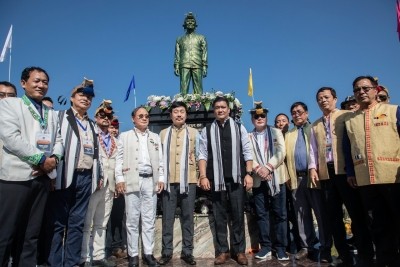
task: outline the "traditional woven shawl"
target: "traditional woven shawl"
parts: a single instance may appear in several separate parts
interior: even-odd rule
[[[257,141],[257,135],[258,135],[255,129],[252,132],[252,136],[251,140],[255,149],[255,153],[257,162],[262,166],[265,166],[273,155],[274,151],[274,144],[272,141],[272,135],[271,130],[269,126],[268,125],[264,133],[264,139],[265,143],[264,147],[264,151],[261,151],[260,147]],[[280,192],[279,182],[278,177],[277,178],[273,171],[272,174],[272,179],[267,181],[268,186],[270,189],[271,196],[274,196]],[[265,157],[262,156],[264,155]]]
[[[226,190],[223,171],[221,151],[220,136],[219,128],[217,122],[218,121],[214,121],[210,128],[211,145],[213,156],[213,165],[214,183],[215,191],[224,191]],[[238,124],[231,118],[229,118],[229,123],[231,135],[232,149],[232,176],[235,183],[241,183],[240,158],[240,147],[241,143],[240,136],[240,130]]]
[[[189,132],[187,127],[185,127],[184,131],[182,151],[180,161],[180,194],[187,194],[189,191],[188,180],[189,160],[188,160],[190,148],[189,136]],[[166,178],[166,190],[170,193],[170,148],[172,133],[172,126],[167,128],[165,136],[163,142],[162,141],[163,147],[163,158],[165,170],[164,174]]]

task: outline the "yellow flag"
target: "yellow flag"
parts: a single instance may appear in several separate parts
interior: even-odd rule
[[[250,71],[248,85],[248,96],[253,96],[253,87],[252,72],[250,67]]]

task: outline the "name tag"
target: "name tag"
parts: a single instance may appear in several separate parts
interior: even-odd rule
[[[36,147],[41,151],[47,155],[50,155],[52,149],[51,142],[51,135],[48,133],[41,133],[41,132],[36,134]]]
[[[89,155],[93,155],[94,153],[94,149],[93,142],[90,140],[84,140],[83,143],[84,154]]]

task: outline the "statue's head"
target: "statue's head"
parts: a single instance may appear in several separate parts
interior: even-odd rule
[[[184,20],[184,21],[183,25],[184,29],[194,30],[197,26],[196,19],[193,13],[191,12],[189,12],[186,16]]]

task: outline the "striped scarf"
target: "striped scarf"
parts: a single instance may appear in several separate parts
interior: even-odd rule
[[[224,191],[226,190],[223,171],[221,149],[219,127],[217,121],[214,121],[210,128],[211,145],[213,157],[213,165],[214,183],[215,191]],[[232,176],[235,183],[241,183],[240,156],[240,147],[241,143],[240,136],[240,130],[238,124],[231,118],[229,118],[229,123],[231,135],[232,149]]]
[[[252,131],[251,136],[252,136],[251,140],[255,149],[255,153],[257,162],[262,166],[265,166],[273,155],[274,151],[274,144],[272,140],[272,135],[271,130],[269,126],[268,125],[264,133],[264,151],[261,151],[260,147],[257,141],[257,135],[258,135],[255,129]],[[278,176],[277,178],[273,171],[272,174],[272,179],[267,181],[268,186],[270,190],[271,196],[273,196],[277,195],[280,191]],[[263,156],[264,154],[266,158]]]
[[[181,156],[180,161],[180,194],[188,194],[189,191],[188,180],[189,160],[188,160],[190,148],[189,136],[189,132],[187,127],[185,127],[184,130],[183,143]],[[166,178],[166,190],[170,193],[170,148],[172,133],[172,126],[167,128],[167,130],[163,142],[163,158],[165,169],[164,174]]]

